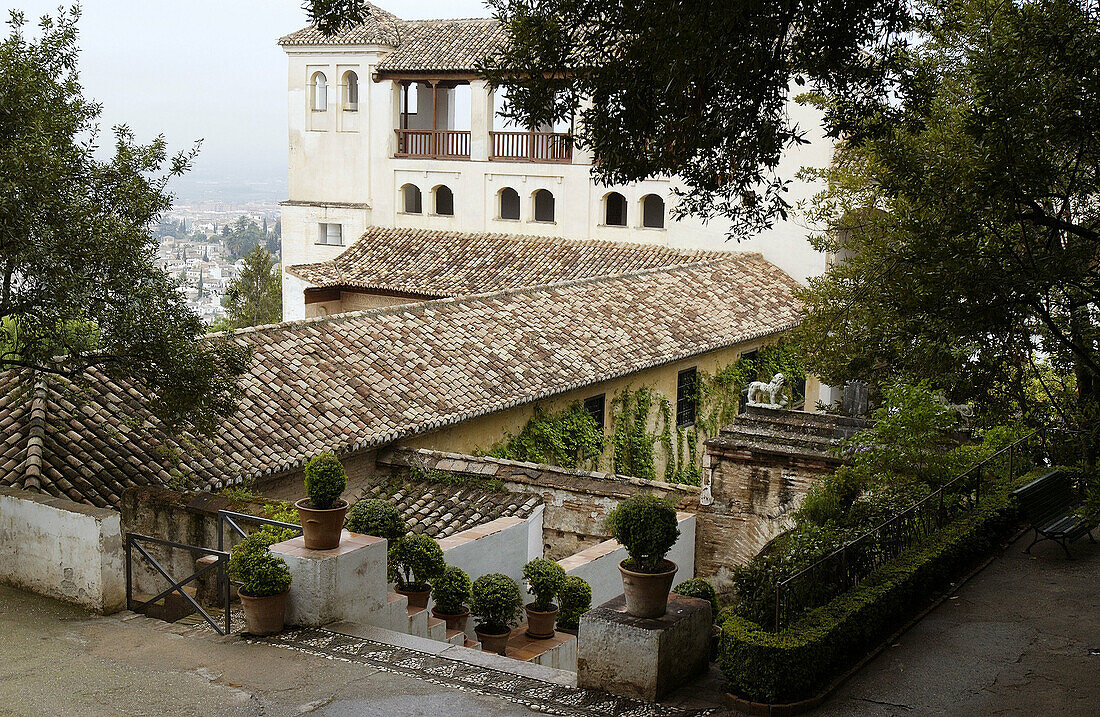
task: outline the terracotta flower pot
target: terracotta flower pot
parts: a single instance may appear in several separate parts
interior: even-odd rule
[[[430,588],[425,590],[411,590],[399,588],[395,588],[395,592],[408,598],[408,607],[427,608],[428,601],[430,596]]]
[[[488,633],[480,631],[480,626],[475,629],[475,633],[482,646],[482,651],[496,653],[502,655],[506,655],[506,648],[511,632],[507,631],[503,633]]]
[[[625,560],[619,564],[624,590],[627,613],[642,618],[657,618],[665,614],[669,595],[677,568],[676,564],[669,560],[663,560],[662,565],[664,569],[661,573],[640,573],[629,570],[624,567]]]
[[[242,590],[238,589],[238,595],[240,599],[246,622],[246,632],[255,635],[266,635],[280,632],[284,629],[284,624],[288,591],[274,595],[262,597],[252,597],[245,594]]]
[[[303,531],[305,547],[312,550],[327,550],[339,547],[345,514],[348,508],[348,503],[342,500],[337,502],[337,506],[329,509],[321,510],[312,508],[308,498],[303,498],[294,504],[298,510]]]
[[[465,631],[466,626],[470,612],[468,608],[465,608],[464,612],[452,614],[440,612],[436,607],[432,607],[432,612],[433,616],[446,622],[446,626],[447,630],[452,630]]]
[[[536,639],[546,639],[553,638],[555,633],[554,625],[559,611],[558,607],[554,605],[553,610],[544,612],[533,610],[534,603],[530,603],[525,606],[527,616],[528,624],[526,632],[527,636]]]

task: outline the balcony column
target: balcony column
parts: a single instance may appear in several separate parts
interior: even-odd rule
[[[493,106],[493,94],[490,90],[487,82],[483,80],[471,80],[470,85],[471,107],[470,138],[470,160],[475,161],[488,161],[490,152]]]
[[[591,152],[587,148],[581,149],[574,145],[572,149],[572,164],[589,165],[593,162]],[[591,107],[591,100],[584,98],[580,100],[573,126],[574,135],[578,134],[583,130],[583,126],[580,114],[584,111]]]

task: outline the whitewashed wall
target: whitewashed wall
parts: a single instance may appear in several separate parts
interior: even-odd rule
[[[586,580],[592,588],[592,606],[597,606],[623,593],[619,563],[628,557],[626,549],[614,540],[608,540],[559,561],[568,575],[576,575]],[[674,585],[694,577],[695,529],[696,518],[694,514],[677,512],[680,535],[677,542],[666,557],[677,564],[678,570],[674,579]]]
[[[109,509],[97,508],[46,495],[10,489],[0,489],[0,581],[43,595],[78,605],[102,613],[111,613],[123,609],[125,604],[124,552],[119,513]]]

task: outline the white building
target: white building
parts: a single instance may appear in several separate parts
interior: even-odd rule
[[[676,179],[658,178],[625,186],[598,186],[590,176],[591,156],[572,147],[567,127],[524,131],[505,125],[495,110],[501,101],[475,73],[476,58],[505,39],[501,28],[493,19],[404,21],[378,8],[367,22],[327,38],[311,26],[279,40],[289,59],[289,199],[282,203],[282,266],[330,260],[363,234],[369,225],[607,240],[663,245],[667,247],[758,251],[799,281],[823,272],[826,258],[809,247],[806,229],[794,219],[738,243],[726,241],[728,224],[669,217]],[[802,166],[826,166],[833,147],[821,134],[819,118],[808,108],[792,105],[791,111],[812,140],[789,154],[780,171],[789,178]],[[304,317],[303,280],[284,273],[284,319]],[[814,194],[814,185],[792,184],[788,200],[793,204]]]

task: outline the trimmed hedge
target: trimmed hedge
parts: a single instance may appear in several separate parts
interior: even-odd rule
[[[718,662],[732,693],[755,702],[784,703],[805,699],[819,692],[831,679],[853,664],[907,621],[935,595],[987,555],[1015,521],[1014,503],[1005,487],[987,493],[977,511],[959,517],[922,545],[916,546],[875,571],[853,589],[805,615],[780,632],[769,632],[754,622],[735,615],[724,614]]]

